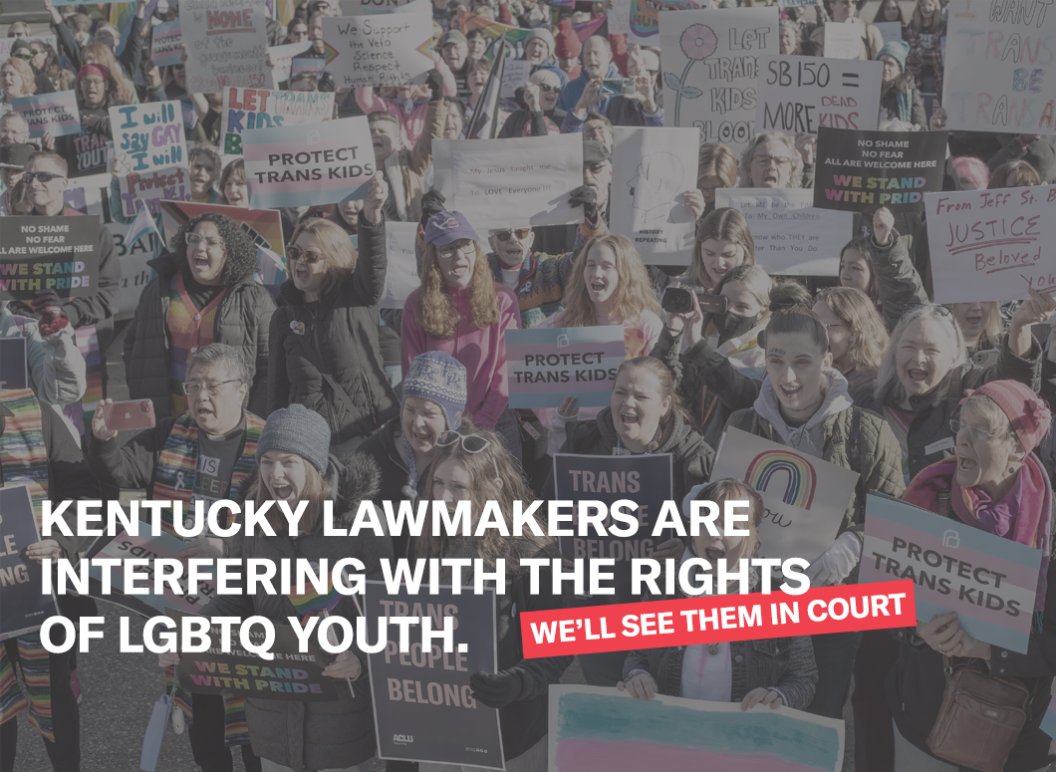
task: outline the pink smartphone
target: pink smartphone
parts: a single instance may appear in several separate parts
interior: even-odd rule
[[[103,406],[103,413],[107,429],[111,431],[118,431],[151,428],[155,426],[155,418],[152,400],[133,400],[131,401],[117,402]]]

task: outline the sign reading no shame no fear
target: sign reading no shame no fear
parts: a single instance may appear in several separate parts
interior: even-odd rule
[[[91,296],[96,292],[98,277],[98,219],[91,215],[62,217],[0,217],[0,300],[32,300],[38,290],[53,289],[62,298]]]

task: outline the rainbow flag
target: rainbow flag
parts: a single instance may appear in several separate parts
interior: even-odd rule
[[[137,3],[133,2],[125,3],[112,3],[110,9],[109,22],[115,26],[121,33],[121,39],[114,54],[120,55],[124,49],[128,39],[136,9]],[[145,22],[149,21],[157,5],[158,0],[149,0],[146,7],[144,18]]]
[[[138,212],[133,222],[126,233],[125,240],[126,246],[130,247],[142,238],[149,235],[152,232],[160,238],[154,219],[147,206],[143,206]]]
[[[341,597],[327,576],[327,593],[323,594],[318,593],[312,585],[306,583],[305,588],[306,592],[302,594],[291,592],[288,597],[298,613],[303,617],[327,613],[335,608],[341,599]],[[309,564],[318,572],[319,565],[314,561]]]
[[[491,40],[496,40],[505,34],[507,47],[513,49],[518,56],[522,53],[521,48],[524,40],[531,30],[511,26],[497,22],[491,21],[485,18],[467,11],[463,11],[458,23],[463,34],[468,34],[470,30],[481,29]]]
[[[261,246],[258,249],[258,274],[261,284],[270,287],[280,286],[288,277],[285,267],[284,258],[269,248]]]
[[[594,35],[603,23],[607,20],[607,16],[602,16],[577,24],[573,24],[573,28],[577,36],[581,43],[585,43],[588,38]]]

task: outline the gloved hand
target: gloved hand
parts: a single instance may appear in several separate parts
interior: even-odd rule
[[[437,101],[442,100],[444,96],[443,89],[443,79],[440,73],[434,69],[427,74],[426,81],[426,85],[430,88],[432,101]]]
[[[862,541],[854,534],[850,532],[845,532],[836,539],[833,545],[818,557],[806,570],[806,575],[810,580],[812,588],[838,584],[848,577],[860,560],[862,549]]]
[[[521,689],[521,681],[519,675],[506,669],[494,674],[479,672],[471,676],[470,683],[473,696],[485,706],[498,709],[504,707],[514,701],[519,696]]]
[[[424,228],[431,217],[444,209],[444,205],[446,201],[445,197],[435,189],[431,189],[424,194],[421,201],[422,213],[421,225]]]
[[[593,223],[597,223],[597,193],[594,188],[586,185],[582,185],[570,192],[569,205],[573,207],[583,206],[584,210],[584,219],[588,222]]]

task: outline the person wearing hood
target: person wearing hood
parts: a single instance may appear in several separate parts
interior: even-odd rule
[[[570,81],[563,87],[558,103],[558,108],[570,113],[574,110],[578,113],[585,115],[587,106],[596,105],[594,109],[604,114],[608,101],[608,96],[597,101],[603,79],[622,78],[621,74],[613,61],[611,42],[605,37],[593,35],[583,44],[582,57],[582,71],[576,79]],[[588,101],[582,104],[584,96]]]
[[[547,26],[543,25],[532,29],[524,39],[524,60],[528,61],[531,67],[530,74],[534,74],[540,70],[547,70],[556,74],[560,80],[561,88],[569,82],[569,75],[558,65],[555,53],[556,43],[553,35]]]
[[[51,316],[39,320],[15,314],[8,308],[10,301],[0,301],[0,338],[24,338],[26,343],[26,366],[28,378],[27,386],[32,389],[40,402],[60,407],[80,400],[87,388],[86,363],[76,344],[73,327],[64,316]]]
[[[330,454],[331,440],[329,424],[321,415],[296,403],[269,416],[256,444],[256,470],[243,497],[261,507],[268,501],[283,501],[295,509],[303,503],[307,505],[294,538],[284,517],[273,506],[267,517],[275,535],[239,533],[221,542],[221,555],[243,561],[292,559],[327,563],[331,566],[347,557],[363,562],[362,573],[367,580],[382,580],[381,561],[393,559],[390,537],[369,533],[347,536],[324,535],[323,504],[333,501],[335,527],[349,529],[361,503],[378,497],[379,475],[373,460],[360,452],[338,458]],[[253,750],[265,772],[292,772],[306,769],[364,772],[376,749],[371,693],[364,654],[357,647],[338,654],[322,673],[336,681],[337,701],[315,702],[245,698],[245,715]],[[290,597],[259,592],[253,595],[217,595],[202,611],[202,615],[246,618],[257,614],[283,626],[298,613]],[[355,598],[342,595],[330,615],[343,617],[355,626],[358,615]],[[179,664],[179,654],[160,654],[159,667]],[[354,692],[349,689],[346,678],[354,682]]]
[[[838,584],[855,579],[863,545],[865,494],[872,491],[898,498],[905,489],[897,440],[883,417],[854,406],[847,390],[847,380],[832,365],[826,326],[812,310],[796,308],[775,314],[767,327],[764,343],[767,374],[753,407],[732,413],[726,427],[736,428],[860,474],[835,542],[805,570],[814,587]],[[809,712],[839,719],[847,693],[862,632],[851,632],[814,636],[814,649],[819,668],[819,681]]]
[[[130,399],[151,399],[157,417],[182,415],[186,406],[184,386],[188,360],[195,352],[211,343],[226,343],[239,350],[253,371],[248,406],[251,412],[263,416],[266,406],[268,383],[269,329],[275,304],[266,287],[253,280],[257,265],[257,250],[236,222],[225,216],[208,212],[184,223],[171,240],[171,251],[147,263],[157,274],[143,290],[124,340],[124,359]]]

